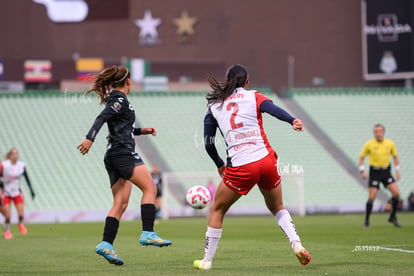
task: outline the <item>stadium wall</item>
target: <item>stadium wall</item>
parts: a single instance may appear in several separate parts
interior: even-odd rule
[[[182,0],[169,1],[159,0],[148,1],[140,0],[85,0],[89,7],[89,15],[80,22],[64,23],[53,22],[48,16],[49,10],[43,5],[30,1],[0,1],[0,22],[3,38],[0,47],[0,58],[3,62],[4,68],[3,80],[12,81],[20,81],[24,77],[23,64],[25,59],[46,59],[52,61],[52,77],[54,82],[69,79],[76,79],[75,60],[79,57],[102,57],[107,65],[122,63],[125,57],[138,57],[153,62],[151,74],[168,74],[172,81],[177,81],[181,74],[176,74],[178,68],[185,68],[186,75],[196,81],[205,80],[206,74],[221,76],[228,65],[238,63],[246,65],[250,70],[252,82],[273,87],[275,91],[288,84],[287,65],[290,55],[295,58],[294,83],[304,85],[311,85],[314,77],[323,78],[326,85],[366,85],[362,78],[361,51],[360,0],[335,1],[327,0],[310,1],[306,0],[291,1],[273,0],[252,1],[218,0],[204,1]],[[162,20],[156,29],[159,41],[157,45],[145,46],[141,45],[139,39],[140,30],[137,26],[136,20],[143,19],[145,11],[151,11],[153,17]],[[173,20],[180,17],[184,11],[197,20],[193,26],[194,34],[182,43],[183,38],[177,34],[178,29]]]

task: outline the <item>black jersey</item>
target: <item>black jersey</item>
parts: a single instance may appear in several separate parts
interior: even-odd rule
[[[107,149],[113,151],[112,150],[133,152],[135,148],[135,144],[134,135],[140,135],[140,129],[135,129],[135,114],[133,106],[129,102],[125,94],[113,89],[106,99],[106,105],[102,112],[97,117],[94,123],[86,136],[87,139],[93,141],[103,124],[106,122],[108,126],[109,133],[107,137],[108,143]]]

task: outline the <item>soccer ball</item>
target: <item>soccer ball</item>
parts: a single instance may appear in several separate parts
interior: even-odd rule
[[[210,202],[211,200],[211,196],[209,191],[206,187],[202,186],[193,186],[187,191],[186,198],[187,201],[190,206],[196,209],[202,209],[206,207]]]

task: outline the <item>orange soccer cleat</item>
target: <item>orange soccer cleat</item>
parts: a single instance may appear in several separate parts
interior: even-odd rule
[[[28,232],[25,226],[23,226],[25,225],[21,223],[19,224],[18,225],[19,231],[20,231],[22,235],[26,235]]]
[[[4,230],[4,238],[7,239],[12,239],[13,235],[12,237],[12,234],[10,230],[6,230],[5,232]]]

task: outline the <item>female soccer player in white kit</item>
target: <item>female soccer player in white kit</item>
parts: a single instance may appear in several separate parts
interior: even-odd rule
[[[18,227],[21,234],[25,235],[27,234],[27,230],[23,223],[24,217],[24,200],[22,191],[20,185],[20,180],[21,176],[25,177],[27,183],[31,193],[32,199],[34,199],[35,195],[29,178],[27,174],[25,163],[19,160],[19,154],[17,148],[13,148],[6,154],[7,160],[0,162],[0,176],[2,176],[3,188],[2,195],[1,193],[3,207],[3,211],[5,218],[4,232],[3,233],[5,239],[12,239],[12,234],[10,229],[11,207],[11,202],[13,201],[18,214]]]
[[[205,242],[205,254],[203,259],[194,261],[193,266],[197,269],[207,270],[211,269],[213,260],[219,240],[222,234],[222,226],[225,213],[242,195],[246,195],[257,183],[268,208],[287,237],[300,263],[306,266],[311,260],[311,254],[303,247],[290,215],[283,205],[281,179],[277,169],[277,155],[270,145],[264,132],[261,113],[265,112],[283,121],[290,123],[295,131],[302,131],[303,127],[300,119],[295,118],[279,107],[273,104],[270,99],[254,90],[246,90],[249,84],[247,69],[241,65],[235,64],[227,70],[225,83],[220,83],[212,77],[208,78],[213,91],[206,96],[209,106],[208,111],[204,119],[204,137],[205,147],[209,155],[215,163],[222,178],[218,188],[209,219]],[[214,142],[217,127],[219,128],[227,145],[227,165],[218,155]]]

